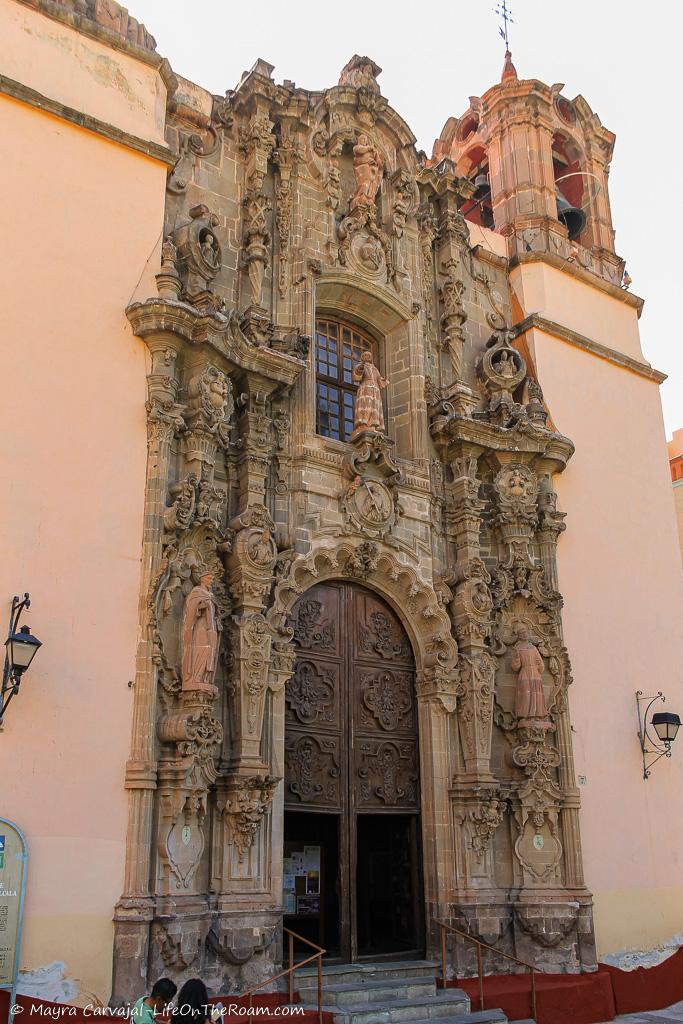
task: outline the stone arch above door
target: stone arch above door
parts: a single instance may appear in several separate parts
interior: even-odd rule
[[[455,710],[456,698],[458,649],[451,631],[450,619],[432,584],[426,581],[411,567],[399,561],[394,553],[383,544],[346,538],[334,544],[316,547],[307,555],[295,556],[276,585],[273,604],[268,615],[270,625],[283,636],[292,637],[287,621],[296,600],[313,584],[335,579],[348,579],[357,581],[382,596],[397,615],[407,633],[415,655],[418,697],[437,698],[448,712]]]

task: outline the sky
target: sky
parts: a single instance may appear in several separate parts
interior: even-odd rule
[[[680,250],[683,239],[682,122],[679,96],[683,50],[683,4],[678,0],[645,3],[632,0],[511,0],[510,44],[519,77],[565,83],[564,94],[571,99],[580,93],[617,138],[609,180],[617,253],[626,259],[634,293],[646,299],[640,325],[644,358],[670,376],[661,389],[667,435],[683,425],[683,347],[681,343]],[[128,8],[156,38],[158,52],[168,58],[175,72],[219,95],[234,87],[259,56],[275,66],[274,80],[293,79],[299,87],[315,90],[335,85],[342,67],[354,53],[367,55],[384,69],[379,79],[383,95],[410,126],[419,148],[429,153],[448,116],[459,116],[467,109],[470,96],[480,95],[500,78],[504,49],[494,8],[497,0],[408,3],[403,0],[345,0],[338,4],[317,0],[129,0]]]

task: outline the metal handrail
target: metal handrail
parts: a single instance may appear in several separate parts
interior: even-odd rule
[[[288,992],[289,1002],[293,1003],[294,991],[294,972],[298,969],[305,966],[313,961],[317,963],[317,994],[318,1024],[323,1024],[322,997],[322,957],[326,954],[326,950],[292,930],[283,927],[283,931],[288,937],[288,949],[289,967],[270,977],[243,993],[239,998],[248,997],[248,1009],[247,1024],[253,1024],[253,994],[264,987],[286,976],[288,977]],[[314,954],[294,965],[294,943],[295,939],[300,941],[316,950]]]
[[[530,973],[531,989],[531,1007],[532,1017],[536,1019],[536,987],[535,978],[536,970],[533,965],[479,940],[470,934],[434,918],[434,923],[440,927],[442,974],[444,989],[447,983],[446,966],[447,955],[446,948],[446,930],[454,933],[475,944],[477,959],[477,974],[479,993],[479,1009],[484,1011],[484,992],[481,949],[486,949],[520,965],[528,969]]]

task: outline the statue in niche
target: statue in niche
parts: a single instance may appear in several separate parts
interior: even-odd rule
[[[204,235],[200,243],[201,252],[203,257],[208,264],[214,268],[218,267],[217,245],[217,241],[214,235],[208,230]]]
[[[498,373],[502,376],[508,378],[515,376],[517,369],[513,358],[511,354],[505,351],[503,351],[495,368]]]
[[[379,149],[374,145],[366,134],[361,133],[353,150],[353,159],[356,188],[351,201],[351,209],[353,210],[358,207],[369,207],[373,205],[382,178],[383,168],[383,161]]]
[[[368,350],[361,354],[361,360],[353,370],[353,377],[354,381],[360,382],[356,399],[354,415],[354,429],[352,437],[365,430],[370,430],[381,433],[385,432],[384,414],[381,393],[381,389],[386,388],[388,381],[382,377],[378,369],[373,362],[372,355]]]
[[[267,527],[251,541],[248,547],[248,555],[255,564],[261,566],[270,566],[274,559],[273,544],[271,537],[271,531]]]
[[[186,599],[183,616],[182,639],[182,691],[205,691],[217,695],[218,691],[213,682],[217,665],[218,650],[220,641],[221,622],[217,613],[217,605],[211,589],[214,577],[212,572],[206,571],[201,574],[199,583],[191,591]]]
[[[517,682],[514,711],[521,725],[547,722],[548,714],[543,688],[542,675],[544,668],[543,660],[535,645],[529,639],[529,634],[526,626],[518,625],[516,629],[517,641],[513,647],[511,666],[513,671],[517,673]]]

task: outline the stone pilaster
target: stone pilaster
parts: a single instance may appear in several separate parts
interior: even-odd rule
[[[180,341],[173,334],[160,332],[145,339],[153,360],[148,380],[147,410],[148,444],[142,549],[142,572],[139,607],[140,634],[133,694],[133,713],[131,751],[126,767],[126,788],[129,794],[129,812],[123,893],[115,909],[115,948],[112,998],[115,1002],[144,994],[150,925],[153,909],[153,895],[150,889],[150,865],[155,793],[157,782],[156,717],[156,671],[153,660],[153,614],[147,596],[161,566],[163,529],[171,448],[175,436],[184,429],[183,408],[176,402],[179,384],[176,370]]]

